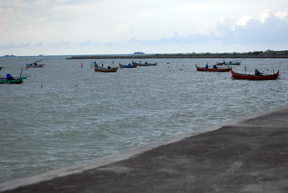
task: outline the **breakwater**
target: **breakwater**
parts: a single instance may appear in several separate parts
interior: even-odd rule
[[[132,55],[87,55],[83,56],[83,55],[76,56],[72,56],[69,58],[65,58],[68,59],[151,59],[158,58],[156,59],[173,58],[179,58],[177,59],[186,58],[262,58],[260,59],[267,58],[288,58],[288,54],[150,54],[134,55],[130,54]]]

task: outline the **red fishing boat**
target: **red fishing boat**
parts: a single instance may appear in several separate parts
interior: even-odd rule
[[[235,79],[239,79],[254,80],[273,80],[277,79],[279,74],[279,69],[278,72],[276,74],[264,75],[263,74],[259,75],[242,74],[234,72],[231,68],[232,77]]]
[[[202,71],[217,72],[229,72],[231,69],[231,67],[227,68],[213,68],[199,67],[196,65],[195,64],[197,71]]]

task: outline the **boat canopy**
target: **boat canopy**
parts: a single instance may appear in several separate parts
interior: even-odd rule
[[[12,75],[8,73],[6,76],[6,80],[10,80],[14,78],[13,77]]]
[[[36,63],[37,65],[37,63],[42,61],[42,58],[41,60],[34,62],[30,64],[27,65],[32,65]]]

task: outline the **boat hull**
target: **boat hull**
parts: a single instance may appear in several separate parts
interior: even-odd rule
[[[201,71],[216,72],[228,72],[232,69],[230,68],[210,68],[202,67],[204,68],[199,67],[196,65],[195,64],[197,71]]]
[[[253,80],[275,80],[277,79],[279,74],[279,69],[278,72],[276,74],[266,75],[251,75],[241,74],[234,72],[231,68],[232,77],[235,79]]]
[[[156,63],[147,63],[141,64],[143,63],[137,63],[132,61],[133,66],[134,65],[141,66],[156,66],[157,65],[157,61]]]
[[[119,63],[119,67],[122,68],[134,68],[138,66],[136,64],[132,65],[124,65]]]
[[[23,83],[24,77],[23,75],[21,78],[11,80],[1,79],[0,80],[0,84],[19,84]]]
[[[45,64],[33,65],[26,64],[26,68],[42,68],[44,65]]]
[[[228,62],[230,63],[225,63],[225,65],[240,65],[242,63],[240,62]]]

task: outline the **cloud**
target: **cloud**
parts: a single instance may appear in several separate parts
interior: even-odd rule
[[[280,43],[288,43],[288,37],[286,34],[288,30],[288,22],[286,18],[287,14],[283,12],[279,12],[275,14],[268,9],[266,9],[261,12],[260,16],[260,20],[255,19],[250,16],[244,15],[238,20],[231,20],[226,17],[221,18],[221,21],[217,24],[215,32],[211,31],[209,35],[202,34],[196,33],[189,33],[184,36],[179,36],[177,30],[173,37],[167,38],[162,38],[155,40],[151,39],[141,40],[140,41],[142,45],[154,45],[177,44],[192,44],[206,43],[216,41],[220,41],[225,44],[240,44],[245,45],[249,44]],[[130,39],[127,43],[135,42],[135,39]]]
[[[58,45],[62,45],[63,47],[63,45],[66,46],[70,45],[72,43],[70,42],[63,41],[59,43],[58,44]]]
[[[111,42],[107,42],[109,43],[104,44],[104,46],[115,46],[116,44]]]
[[[51,0],[53,1],[49,0],[50,2],[54,4],[65,5],[79,5],[84,4],[88,2],[93,2],[96,0]]]
[[[217,26],[217,30],[221,35],[222,42],[226,44],[239,44],[272,43],[288,43],[288,36],[286,35],[288,28],[288,23],[284,16],[287,14],[281,12],[281,14],[273,14],[269,9],[265,9],[260,15],[261,22],[256,19],[252,19],[248,16],[243,16],[237,23],[236,27],[231,26],[228,22],[220,22]]]
[[[116,26],[116,30],[120,32],[127,32],[129,28],[133,25],[134,22],[132,20],[130,23],[126,24],[119,24]]]
[[[142,41],[142,44],[144,45],[148,45],[167,44],[188,44],[205,43],[210,41],[214,41],[219,39],[215,36],[214,32],[211,32],[210,35],[196,34],[189,34],[185,36],[178,36],[178,32],[176,31],[173,37],[169,38],[162,38],[158,40],[146,40]]]
[[[17,44],[13,43],[2,45],[0,45],[0,49],[15,48],[23,47],[27,47],[31,46],[31,42],[27,42],[29,43],[21,43]]]
[[[92,42],[91,38],[90,40],[85,41],[80,43],[79,45],[85,46],[94,45],[100,45],[96,42]]]
[[[35,44],[30,43],[32,42],[24,43],[18,43],[20,44],[11,43],[3,45],[0,45],[0,49],[9,49],[29,47],[34,47],[51,46],[58,46],[56,47],[65,46],[63,47],[71,45],[71,42],[67,42],[63,41],[58,43],[44,44],[43,42],[39,42]]]
[[[20,2],[23,4],[32,4],[41,5],[45,5],[49,3],[50,4],[70,4],[74,5],[83,4],[83,3],[92,1],[94,0],[21,0]],[[12,4],[20,4],[19,3],[18,1],[14,2],[16,3],[12,2],[16,0],[8,0],[11,2],[9,2],[10,6]]]
[[[263,22],[273,14],[268,7],[267,9],[263,10],[260,15],[261,21],[263,23],[265,23]]]
[[[137,40],[134,38],[132,38],[126,42],[130,43],[134,43],[141,42],[141,40]]]
[[[63,41],[60,42],[48,44],[46,45],[59,46],[67,46],[71,45],[71,42]]]
[[[44,45],[43,42],[38,42],[40,43],[36,43],[36,46],[43,46]]]
[[[173,1],[167,1],[163,8],[163,3],[149,0],[144,2],[126,0],[117,2],[109,0],[105,1],[101,0],[14,0],[6,1],[0,0],[0,18],[1,43],[0,48],[8,48],[13,51],[13,48],[21,52],[36,52],[40,49],[55,52],[56,46],[61,47],[63,51],[67,52],[71,50],[93,52],[97,49],[103,52],[115,49],[124,50],[132,50],[136,47],[146,47],[150,49],[189,49],[193,46],[198,49],[201,44],[209,49],[209,43],[225,47],[234,44],[250,48],[252,44],[279,43],[282,47],[287,41],[287,14],[282,10],[288,5],[287,1],[275,2],[253,2],[239,3],[223,1],[202,1],[192,2],[187,0]],[[25,48],[30,45],[31,49]],[[274,15],[273,10],[277,10]],[[221,22],[216,22],[221,18]],[[22,47],[22,49],[15,48]]]
[[[287,13],[279,11],[280,12],[277,12],[276,16],[282,19],[285,19],[287,14]]]
[[[251,16],[247,16],[246,15],[242,16],[237,22],[237,25],[240,25],[245,26],[247,23],[252,17]]]

